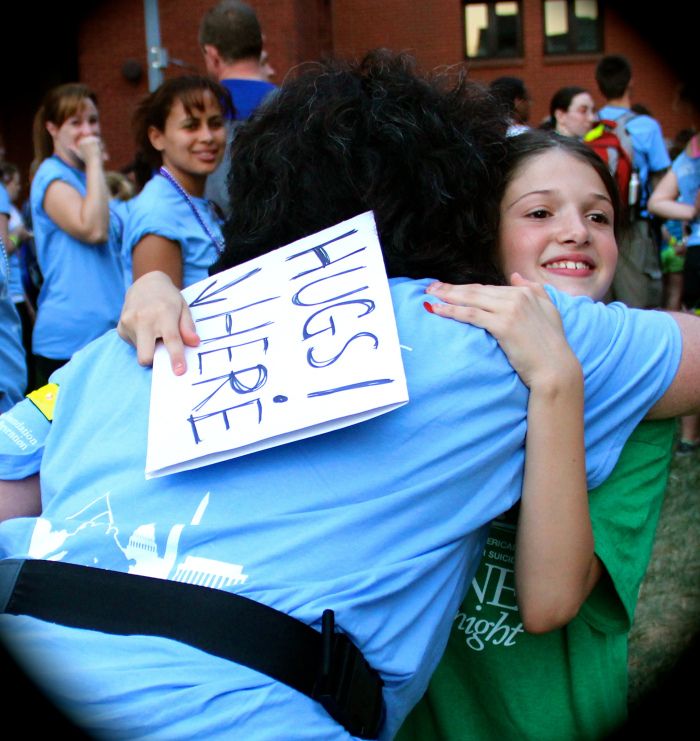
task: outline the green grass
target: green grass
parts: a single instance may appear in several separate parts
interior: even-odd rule
[[[629,643],[629,694],[631,711],[646,715],[662,691],[665,699],[670,691],[676,694],[687,686],[697,686],[691,676],[685,681],[679,676],[688,662],[696,672],[697,646],[694,642],[700,626],[700,451],[685,456],[675,456],[671,468],[669,483],[657,531],[651,561],[642,586]]]

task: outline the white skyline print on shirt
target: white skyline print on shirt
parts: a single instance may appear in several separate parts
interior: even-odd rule
[[[39,516],[33,530],[28,554],[28,558],[63,561],[70,552],[70,542],[89,528],[104,528],[104,535],[110,537],[127,562],[126,570],[130,573],[221,589],[246,582],[249,576],[243,573],[243,565],[190,555],[186,556],[183,561],[178,562],[178,548],[181,536],[185,528],[199,525],[209,502],[209,492],[202,498],[189,523],[173,525],[168,532],[164,549],[160,554],[156,537],[157,523],[146,523],[138,526],[129,535],[126,545],[122,545],[119,527],[115,520],[108,492],[92,501],[73,515],[66,518],[65,522],[76,521],[76,527],[54,530],[51,521]],[[91,565],[81,558],[84,564],[102,568],[99,556],[94,556]]]

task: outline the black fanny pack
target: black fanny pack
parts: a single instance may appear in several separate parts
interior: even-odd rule
[[[170,638],[261,672],[318,701],[330,715],[350,733],[364,739],[376,739],[383,719],[382,680],[365,660],[361,652],[344,634],[335,632],[333,610],[323,611],[321,632],[284,613],[240,595],[197,585],[53,561],[8,559],[0,561],[0,612],[29,615],[47,621],[73,627],[120,635],[151,635]]]

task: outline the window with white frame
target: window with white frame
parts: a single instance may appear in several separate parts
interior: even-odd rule
[[[505,58],[522,56],[522,3],[517,1],[501,2],[475,2],[464,0],[465,56],[472,59],[487,58]]]
[[[543,0],[544,46],[545,55],[593,53],[602,51],[602,20],[598,0]]]

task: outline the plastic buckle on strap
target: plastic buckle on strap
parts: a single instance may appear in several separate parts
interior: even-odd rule
[[[10,604],[17,581],[22,567],[24,563],[24,559],[4,559],[0,561],[0,613],[4,613]]]
[[[364,739],[377,739],[383,715],[382,681],[377,672],[370,667],[357,647],[343,633],[334,633],[334,614],[332,610],[325,610],[322,617],[322,629],[321,633],[322,649],[321,667],[312,696],[324,707],[326,711],[350,733]]]

